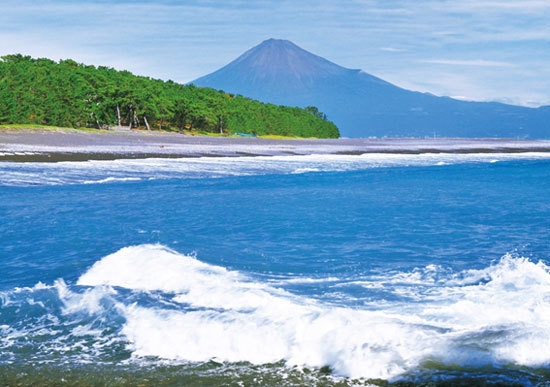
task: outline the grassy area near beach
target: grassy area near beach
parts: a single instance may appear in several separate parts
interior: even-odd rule
[[[238,138],[243,136],[236,134],[223,134],[197,130],[185,130],[181,131],[165,130],[150,130],[152,131],[134,129],[130,130],[103,129],[89,128],[74,128],[53,126],[26,124],[0,124],[0,132],[20,132],[24,131],[33,132],[53,132],[76,133],[80,133],[82,132],[98,134],[105,133],[123,133],[152,134],[178,134],[191,136],[219,137],[224,138],[231,137]],[[276,135],[261,135],[257,138],[262,138],[274,140],[296,140],[303,139],[305,138],[299,137]]]

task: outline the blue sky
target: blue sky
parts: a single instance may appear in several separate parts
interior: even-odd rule
[[[70,58],[82,63],[108,66],[142,75],[184,83],[217,70],[250,48],[269,38],[288,39],[307,50],[345,67],[363,70],[404,88],[471,100],[493,100],[530,106],[550,105],[550,0],[341,0],[328,1],[296,0],[218,1],[135,0],[131,1],[84,0],[2,0],[0,16],[0,55],[17,53],[56,60]]]

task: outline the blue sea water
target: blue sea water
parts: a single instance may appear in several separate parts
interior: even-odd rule
[[[162,380],[191,385],[282,385],[332,383],[352,384],[409,381],[414,383],[470,380],[527,385],[549,385],[550,373],[550,153],[522,154],[393,154],[127,160],[47,163],[0,163],[0,376],[4,384],[58,384],[64,380],[93,384],[135,384]]]

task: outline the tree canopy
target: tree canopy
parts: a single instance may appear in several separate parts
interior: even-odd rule
[[[72,127],[89,127],[102,128],[120,125],[132,128],[145,128],[177,131],[190,130],[224,133],[242,133],[260,135],[279,135],[305,137],[339,138],[338,128],[313,106],[305,109],[262,103],[245,97],[207,88],[202,88],[144,77],[102,66],[97,67],[78,63],[72,60],[62,60],[58,62],[42,58],[37,59],[18,54],[1,57],[0,65],[0,124],[33,124]]]

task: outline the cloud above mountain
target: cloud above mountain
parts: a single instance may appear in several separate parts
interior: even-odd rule
[[[404,87],[444,95],[463,95],[470,99],[483,100],[509,100],[528,105],[550,104],[550,3],[539,0],[440,0],[396,1],[368,0],[318,1],[262,0],[253,2],[240,0],[219,1],[127,0],[110,1],[102,0],[50,0],[38,2],[27,0],[3,0],[0,16],[0,54],[20,53],[53,59],[72,58],[80,62],[109,66],[159,78],[185,82],[215,70],[258,42],[271,37],[288,39],[311,51],[349,68],[359,68]]]

